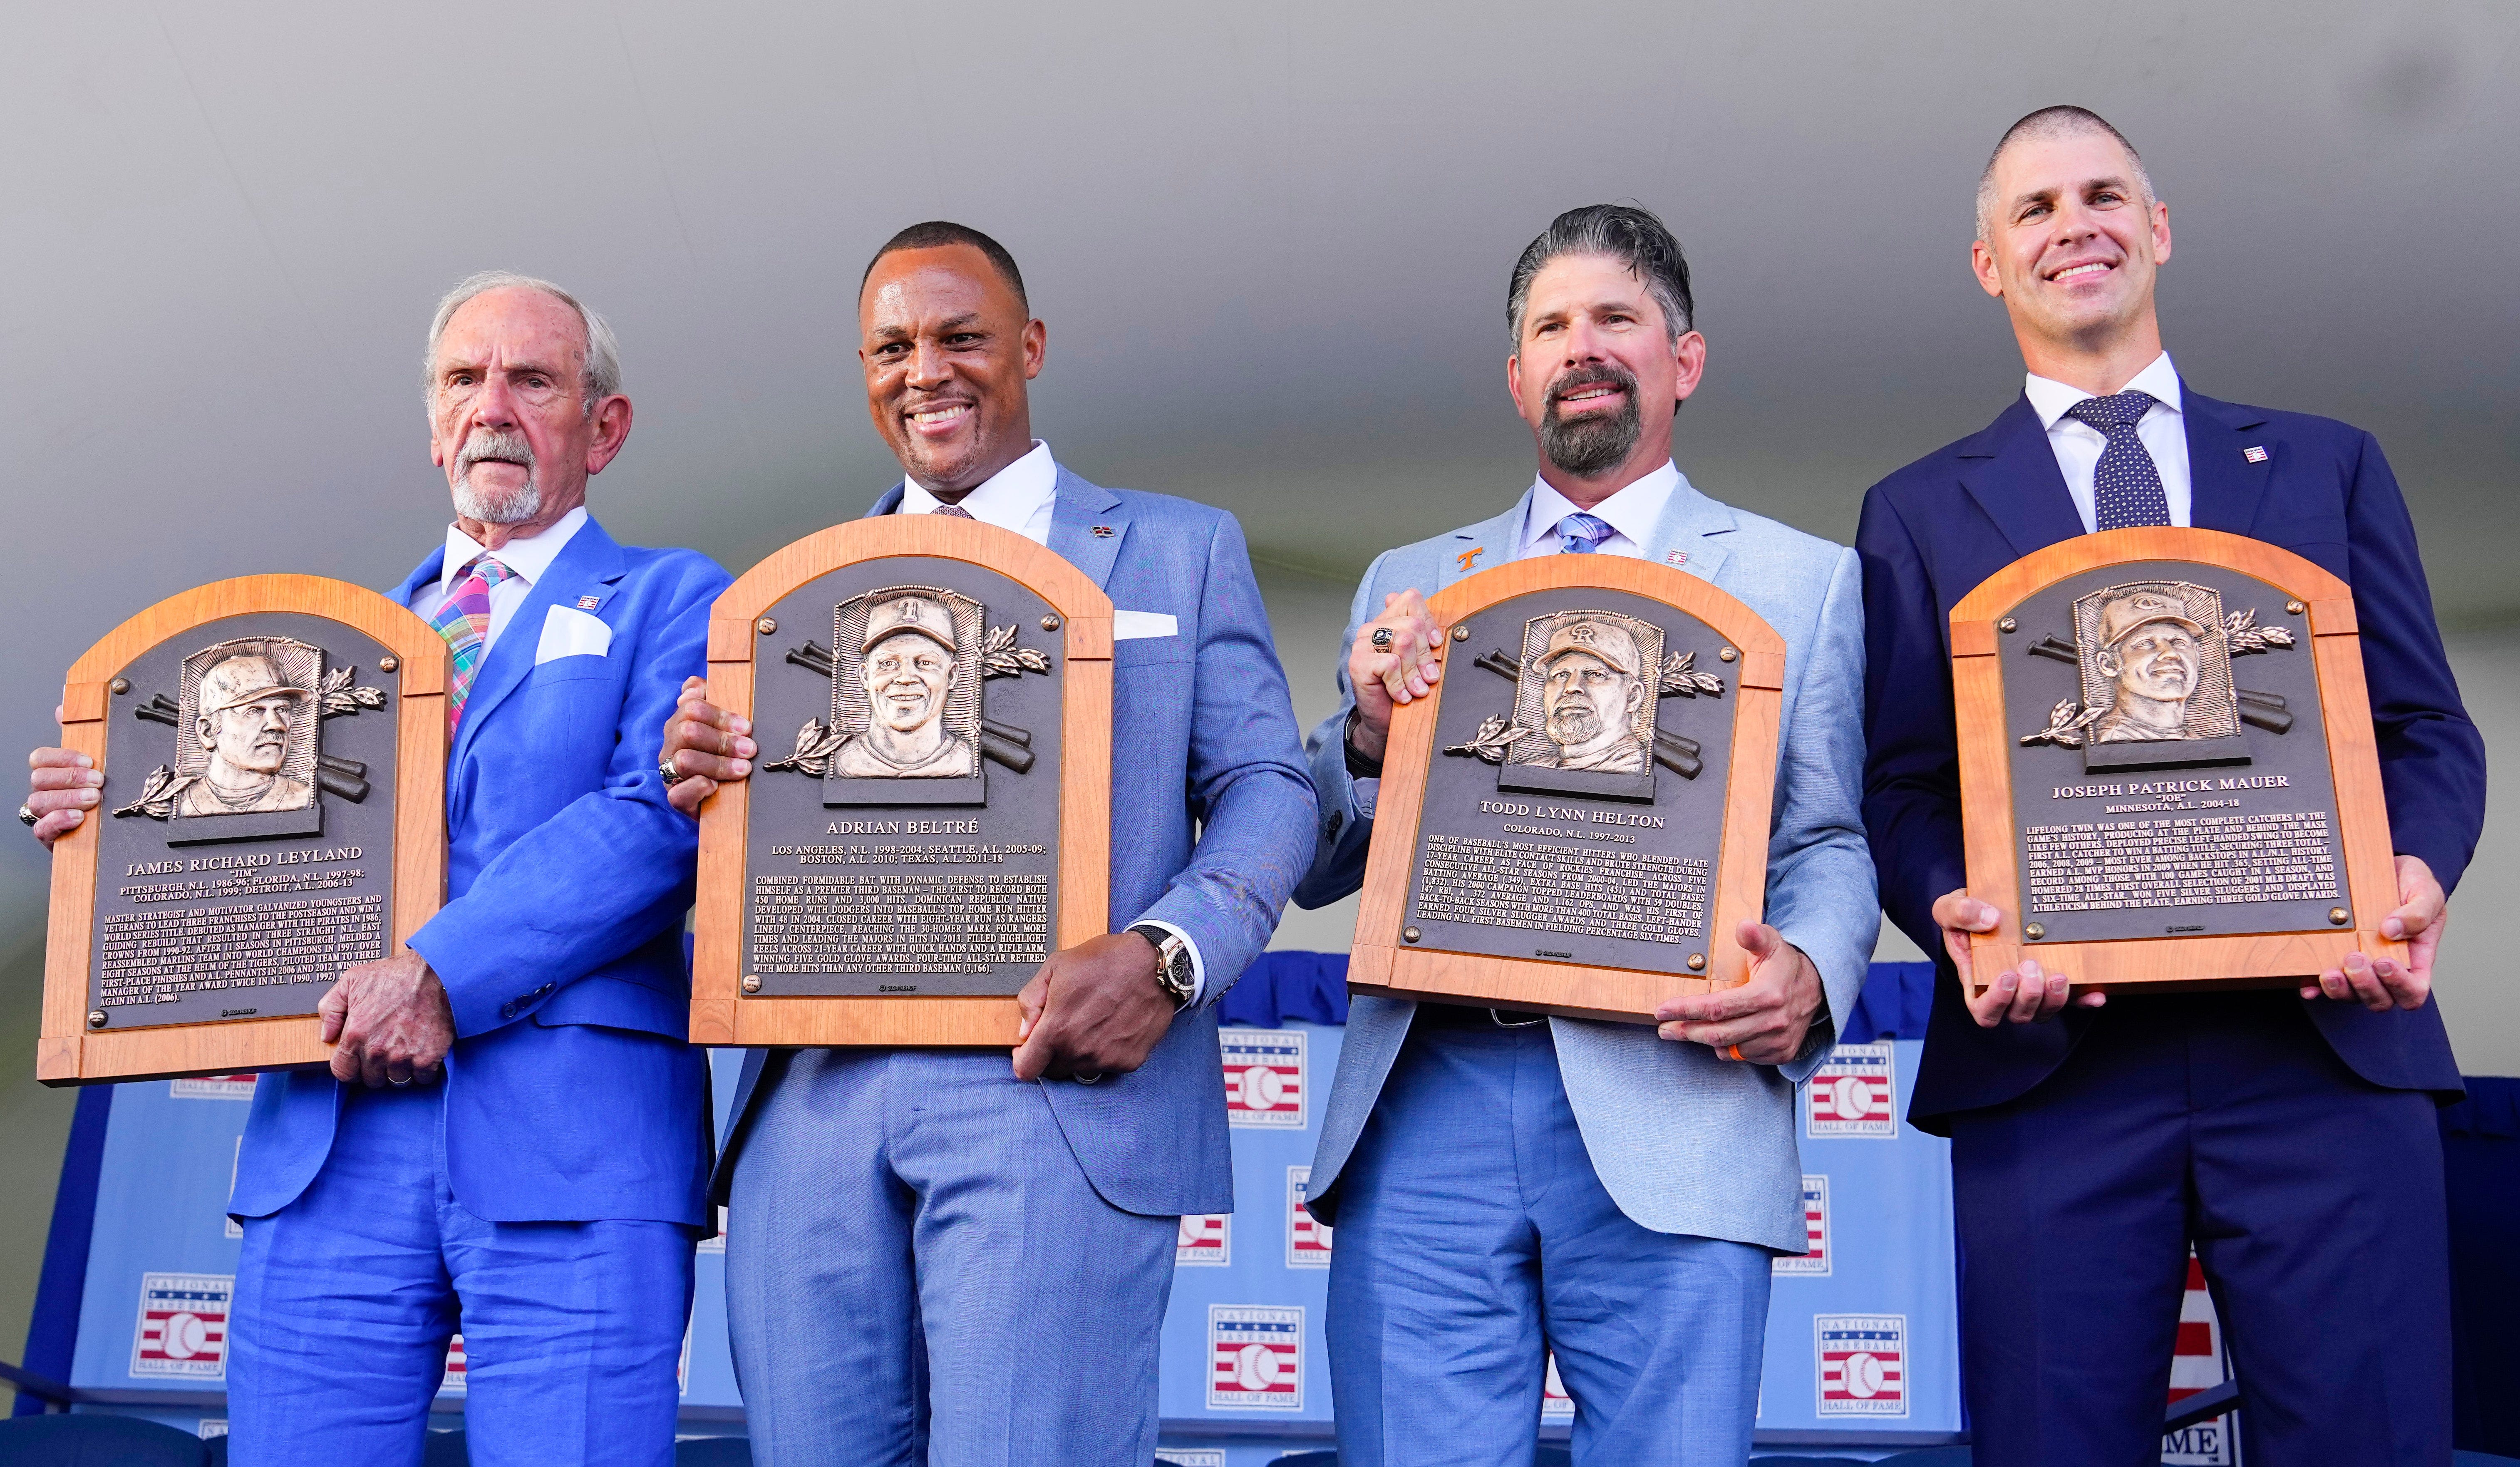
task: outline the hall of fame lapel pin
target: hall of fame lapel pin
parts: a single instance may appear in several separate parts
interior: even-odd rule
[[[2270,455],[2266,447],[2253,445],[2243,448],[2243,459],[2252,464],[2261,464],[2269,461]]]
[[[593,612],[600,604],[600,596],[593,594],[586,594],[577,598],[576,606],[580,611]]]
[[[1686,565],[1689,559],[1688,551],[1674,550],[1667,553],[1666,560],[1669,565],[1677,567]]]

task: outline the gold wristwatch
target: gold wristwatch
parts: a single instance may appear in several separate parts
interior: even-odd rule
[[[1177,1013],[1187,1008],[1196,993],[1195,965],[1187,939],[1162,927],[1150,924],[1139,924],[1127,930],[1144,938],[1155,946],[1157,959],[1154,977],[1157,984],[1173,1001]]]

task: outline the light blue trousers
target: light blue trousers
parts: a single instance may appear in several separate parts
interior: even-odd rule
[[[422,1459],[428,1414],[442,1379],[449,1337],[461,1331],[468,1354],[467,1444],[475,1467],[668,1467],[680,1398],[677,1374],[692,1297],[694,1241],[685,1227],[656,1221],[491,1223],[470,1214],[450,1193],[439,1143],[440,1089],[416,1085],[407,1090],[351,1090],[324,1169],[291,1207],[245,1222],[229,1375],[230,1452],[237,1467],[415,1467]]]
[[[1576,1406],[1571,1452],[1579,1467],[1736,1467],[1749,1457],[1772,1270],[1769,1253],[1748,1244],[1653,1232],[1625,1217],[1597,1178],[1562,1085],[1547,1025],[1513,1029],[1418,1029],[1408,1038],[1341,1177],[1327,1324],[1341,1467],[1526,1467],[1534,1460],[1547,1350]]]
[[[731,1343],[758,1467],[1146,1467],[1155,1451],[1160,1329],[1171,1284],[1178,1219],[1127,1214],[1102,1201],[1077,1164],[1039,1085],[1014,1080],[1005,1051],[799,1050],[773,1076],[737,1167],[729,1208],[727,1280]]]

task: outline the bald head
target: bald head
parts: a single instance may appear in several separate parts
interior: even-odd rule
[[[1976,196],[1976,239],[1990,240],[1999,206],[1999,165],[2008,151],[2020,143],[2096,134],[2112,141],[2123,153],[2147,211],[2156,199],[2141,159],[2123,133],[2097,114],[2077,106],[2059,105],[2040,109],[2015,121],[2000,139],[1981,173]]]

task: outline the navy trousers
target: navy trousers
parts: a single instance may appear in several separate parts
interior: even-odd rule
[[[1959,1246],[1965,1391],[1978,1467],[2127,1467],[2157,1462],[2189,1241],[2194,1241],[2246,1402],[2237,1419],[2250,1467],[2443,1467],[2451,1460],[2447,1209],[2435,1103],[2427,1093],[2373,1087],[2338,1061],[2289,991],[2113,997],[2067,1062],[2020,1100],[1953,1118],[1952,1157]]]
[[[416,1085],[404,1090],[350,1090],[333,1148],[318,1178],[287,1209],[245,1221],[229,1378],[231,1451],[240,1467],[418,1467],[429,1410],[442,1379],[449,1337],[464,1334],[468,1360],[467,1433],[472,1462],[489,1467],[668,1467],[680,1402],[677,1375],[692,1296],[694,1242],[687,1227],[655,1220],[493,1223],[470,1214],[449,1190],[440,1141],[441,1088]]]
[[[1429,1029],[1421,1022],[1405,1042],[1342,1176],[1327,1323],[1342,1467],[1526,1467],[1535,1459],[1546,1353],[1552,1350],[1576,1411],[1571,1446],[1578,1467],[1737,1467],[1750,1452],[1772,1270],[1771,1254],[1750,1244],[1655,1232],[1626,1217],[1598,1179],[1563,1087],[1549,1028]]]

